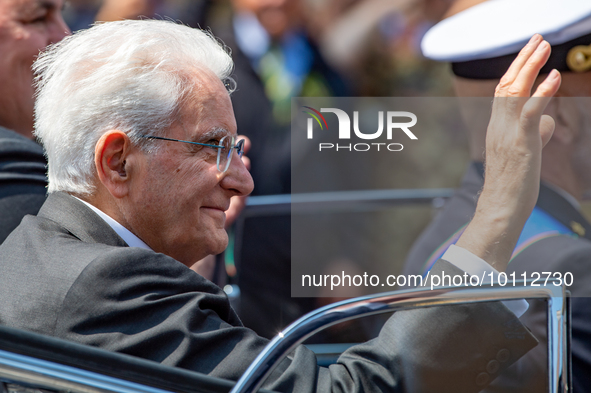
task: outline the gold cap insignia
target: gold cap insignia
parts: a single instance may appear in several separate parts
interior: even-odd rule
[[[583,72],[587,71],[591,69],[591,45],[587,46],[583,45],[579,45],[570,49],[567,55],[566,60],[568,66],[571,71],[578,72]]]
[[[584,237],[586,232],[584,227],[579,223],[574,221],[571,221],[570,226],[573,232],[574,232],[581,237]]]

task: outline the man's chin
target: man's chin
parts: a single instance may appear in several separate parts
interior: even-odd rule
[[[221,253],[225,251],[228,245],[229,240],[228,235],[225,229],[216,229],[215,239],[211,239],[211,243],[209,249],[209,255],[216,255]],[[213,233],[212,236],[213,238]]]
[[[205,232],[204,236],[196,237],[192,237],[191,240],[185,239],[182,244],[169,245],[168,249],[154,250],[169,256],[186,265],[189,266],[202,259],[210,255],[217,255],[225,251],[228,245],[228,237],[227,232],[223,229],[216,228]]]

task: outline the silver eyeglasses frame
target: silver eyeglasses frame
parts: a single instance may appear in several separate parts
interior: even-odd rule
[[[160,140],[168,141],[179,142],[202,146],[216,148],[218,149],[216,166],[217,165],[218,172],[225,173],[229,167],[232,157],[233,152],[235,149],[240,159],[244,152],[244,139],[239,140],[235,145],[236,140],[236,136],[225,136],[220,139],[219,145],[209,144],[175,139],[163,137],[146,135],[140,135],[141,138]],[[222,156],[222,151],[229,148],[223,144],[229,138],[230,138],[229,150],[226,156]]]

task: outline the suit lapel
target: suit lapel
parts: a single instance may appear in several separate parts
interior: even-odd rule
[[[127,245],[105,221],[80,201],[68,194],[63,192],[55,192],[50,194],[41,209],[38,215],[56,222],[60,224],[74,236],[82,241],[89,243],[101,243],[114,246],[126,247]]]

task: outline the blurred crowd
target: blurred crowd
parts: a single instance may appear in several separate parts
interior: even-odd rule
[[[373,0],[224,0],[75,0],[68,2],[64,12],[64,19],[73,31],[89,27],[95,21],[108,21],[124,19],[161,18],[176,20],[193,27],[209,28],[217,36],[222,37],[225,30],[232,26],[234,31],[248,32],[239,44],[242,50],[252,57],[261,56],[274,45],[286,40],[290,35],[299,34],[306,38],[313,50],[317,50],[330,69],[339,73],[343,79],[339,88],[353,95],[378,96],[451,95],[450,86],[446,79],[435,76],[445,75],[445,67],[433,62],[425,61],[420,52],[420,42],[425,32],[449,11],[451,0],[399,0],[395,1]],[[308,94],[321,96],[329,92],[322,84],[311,83],[293,91],[295,96]],[[295,60],[306,62],[304,57]]]

